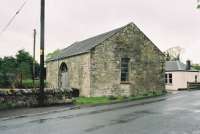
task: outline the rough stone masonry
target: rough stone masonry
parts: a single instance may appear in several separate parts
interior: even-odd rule
[[[65,89],[75,89],[79,91],[81,96],[91,97],[92,96],[125,96],[136,95],[150,91],[155,92],[161,92],[165,90],[164,81],[164,55],[142,31],[133,23],[131,23],[125,26],[97,36],[78,42],[76,42],[70,46],[64,49],[57,55],[47,60],[47,77],[48,87],[52,88]]]

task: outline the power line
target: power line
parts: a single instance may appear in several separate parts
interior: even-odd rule
[[[28,0],[25,0],[18,10],[16,12],[5,26],[1,31],[0,34],[1,35],[5,32],[12,23],[18,14],[19,14],[26,4]]]

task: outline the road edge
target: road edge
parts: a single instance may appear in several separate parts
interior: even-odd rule
[[[166,95],[160,96],[147,98],[139,100],[131,100],[118,102],[114,102],[109,104],[105,104],[91,105],[86,105],[72,106],[56,110],[52,110],[44,112],[42,112],[31,114],[27,114],[15,116],[6,117],[0,118],[0,121],[5,121],[14,119],[30,117],[40,116],[42,115],[55,113],[68,111],[71,110],[81,109],[94,107],[103,106],[113,105],[123,103],[128,103],[132,102],[131,106],[135,106],[148,104],[157,102],[162,101],[163,101],[167,98],[168,94]]]

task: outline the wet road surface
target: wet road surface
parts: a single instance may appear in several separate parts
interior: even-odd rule
[[[181,92],[177,94],[168,96],[161,100],[150,103],[146,103],[141,105],[137,105],[133,102],[103,106],[80,109],[48,114],[37,116],[21,118],[9,119],[4,120],[0,118],[0,134],[200,134],[200,91],[193,91],[191,92]]]

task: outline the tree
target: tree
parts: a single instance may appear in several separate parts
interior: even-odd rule
[[[22,76],[22,79],[31,79],[32,74],[31,71],[31,65],[25,62],[21,62],[18,66],[18,70]]]
[[[3,67],[2,69],[3,60],[4,59],[0,58],[0,87],[2,85],[4,80],[3,77],[3,70],[2,72]]]
[[[46,57],[47,61],[48,60],[54,57],[58,56],[58,54],[62,51],[59,49],[56,50],[51,53],[48,53]]]
[[[192,67],[197,70],[200,70],[200,64],[193,64]]]
[[[30,64],[32,64],[33,60],[32,56],[28,53],[30,52],[26,52],[23,48],[23,50],[19,50],[16,55],[17,63],[19,64],[23,62]]]
[[[19,50],[16,55],[15,57],[9,56],[8,57],[0,58],[0,87],[12,87],[14,88],[15,86],[20,87],[22,86],[22,80],[25,80],[32,79],[32,74],[33,74],[32,70],[33,64],[33,59],[31,55],[27,52],[24,50]],[[36,67],[36,77],[39,76],[39,72],[40,68],[39,64],[37,62],[35,63]]]
[[[15,57],[10,56],[8,57],[0,58],[0,87],[12,87],[14,88],[15,86],[20,87],[22,86],[22,80],[31,79],[32,79],[32,73],[33,59],[31,55],[27,52],[24,50],[19,50],[16,55]],[[39,76],[39,71],[40,67],[38,63],[36,61],[36,77]]]
[[[18,77],[19,75],[21,79],[31,79],[32,77],[32,71],[33,59],[31,55],[27,52],[24,50],[19,50],[17,54],[16,55],[17,65]]]
[[[197,0],[197,9],[200,9],[200,0]]]
[[[173,61],[180,60],[180,57],[184,50],[184,49],[178,46],[175,47],[173,47],[168,49],[163,53],[165,53],[166,61]]]
[[[3,60],[4,59],[0,58],[0,76],[2,72],[2,68]]]
[[[0,75],[0,86],[3,87],[13,87],[15,84],[15,80],[17,64],[16,59],[14,57],[10,56],[11,57],[5,57],[2,59],[1,60]]]
[[[4,57],[2,64],[2,70],[3,72],[12,73],[16,73],[16,71],[17,63],[15,58],[11,56],[7,57]]]

